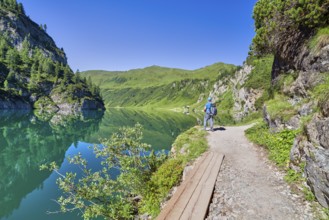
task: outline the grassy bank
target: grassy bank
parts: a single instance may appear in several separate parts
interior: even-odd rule
[[[182,177],[185,166],[191,163],[198,157],[207,150],[208,146],[205,138],[207,133],[198,127],[194,127],[178,136],[173,145],[175,152],[171,154],[169,158],[160,166],[156,172],[152,174],[151,178],[147,185],[143,199],[140,205],[139,210],[140,213],[147,213],[153,217],[156,217],[160,212],[160,205],[166,198],[173,187],[179,185]]]

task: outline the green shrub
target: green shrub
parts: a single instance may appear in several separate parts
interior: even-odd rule
[[[159,167],[157,171],[153,173],[150,179],[151,180],[146,183],[147,187],[144,191],[143,199],[140,205],[139,209],[139,213],[148,213],[154,217],[158,215],[160,211],[160,205],[162,201],[166,198],[170,190],[181,181],[182,174],[185,166],[204,152],[205,152],[208,146],[205,137],[207,133],[199,128],[195,127],[190,129],[182,134],[178,136],[173,145],[176,151],[176,152],[180,152],[183,148],[185,153],[179,154],[175,157],[170,158]]]
[[[168,193],[174,186],[178,185],[181,179],[182,173],[185,165],[181,158],[172,158],[164,162],[157,171],[152,175],[151,179],[147,184],[143,197],[142,204],[141,202],[139,213],[147,213],[153,216],[159,215],[160,209],[160,204],[165,197],[166,197]]]
[[[262,89],[266,90],[270,88],[271,84],[271,76],[272,66],[274,58],[274,57],[270,55],[260,58],[256,58],[252,59],[251,64],[254,67],[243,87],[247,88],[258,89]]]
[[[280,95],[276,94],[274,99],[272,99],[266,102],[267,110],[271,117],[272,118],[279,118],[283,120],[284,121],[288,121],[291,117],[297,113],[297,111],[294,106],[287,101],[287,97]]]
[[[280,167],[285,168],[288,166],[290,155],[290,151],[294,140],[296,136],[300,131],[298,130],[284,130],[280,132],[276,133],[270,133],[267,126],[264,122],[256,125],[251,128],[246,130],[246,135],[249,140],[268,149],[269,153],[269,158],[273,161]]]
[[[296,171],[292,169],[288,169],[286,174],[284,178],[284,179],[286,182],[291,183],[300,182],[302,179],[302,175],[301,173]]]
[[[308,201],[313,202],[311,201],[315,201],[315,197],[312,191],[308,188],[304,186],[303,185],[303,190],[304,198]]]
[[[300,0],[258,0],[253,11],[253,17],[255,21],[256,34],[253,40],[252,50],[256,54],[264,54],[275,53],[286,40],[287,34],[292,34],[302,30],[311,30],[328,25],[329,21],[329,12],[328,8],[329,4],[328,1]]]

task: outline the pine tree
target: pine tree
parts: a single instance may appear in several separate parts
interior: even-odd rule
[[[9,69],[16,71],[19,69],[19,66],[21,62],[21,59],[16,49],[9,49],[7,52],[6,57],[6,61],[8,65]]]
[[[25,15],[25,10],[22,3],[19,3],[18,6],[18,12],[21,14]]]
[[[0,60],[3,60],[3,62],[6,58],[6,54],[9,48],[8,43],[5,39],[4,36],[0,35]]]
[[[77,85],[81,80],[81,79],[79,70],[77,70],[74,76],[74,81]]]
[[[21,58],[23,65],[23,70],[28,70],[31,63],[30,50],[30,44],[26,36],[24,40],[22,43],[22,49],[20,53],[21,54]]]

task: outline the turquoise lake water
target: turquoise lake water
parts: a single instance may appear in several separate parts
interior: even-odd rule
[[[59,211],[59,207],[55,201],[60,195],[56,182],[58,176],[53,172],[39,170],[39,165],[54,161],[61,165],[60,172],[69,171],[73,169],[66,160],[66,156],[81,153],[89,162],[97,166],[98,162],[94,157],[92,151],[89,147],[99,143],[99,138],[108,138],[122,126],[133,126],[138,122],[144,127],[144,142],[152,145],[154,150],[170,150],[171,146],[177,135],[195,125],[197,120],[191,116],[172,112],[150,112],[112,109],[105,112],[95,112],[91,111],[75,116],[64,116],[36,115],[30,112],[22,111],[0,111],[0,210],[0,220],[66,220],[83,219],[75,213],[63,214],[46,214],[49,212]]]

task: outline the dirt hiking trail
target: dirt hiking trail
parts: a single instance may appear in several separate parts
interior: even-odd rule
[[[224,127],[218,128],[213,132],[209,132],[207,137],[210,150],[219,152],[225,155],[216,183],[212,201],[209,208],[207,220],[236,219],[262,219],[280,220],[301,219],[305,220],[310,219],[314,219],[310,205],[300,197],[292,193],[289,186],[283,179],[283,175],[267,158],[266,152],[262,148],[255,146],[248,141],[243,132],[251,126],[241,126],[239,127]]]

